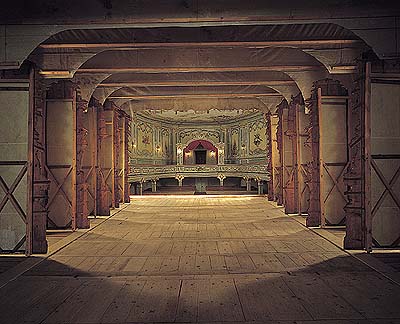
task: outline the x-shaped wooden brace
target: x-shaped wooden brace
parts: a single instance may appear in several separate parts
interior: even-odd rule
[[[60,183],[59,183],[54,175],[48,166],[45,166],[45,168],[51,179],[51,180],[57,187],[55,191],[52,196],[49,200],[46,207],[48,209],[51,205],[59,192],[61,192],[62,195],[68,204],[71,209],[72,207],[72,203],[69,198],[65,192],[62,188],[66,180],[72,171],[72,166],[70,167]],[[53,226],[57,227],[57,225],[49,216],[47,219]]]
[[[275,189],[273,190],[277,190],[280,189],[280,180],[282,175],[281,174],[282,167],[276,166],[272,169],[274,169],[274,174],[276,174],[276,179],[277,177],[278,181],[274,181],[274,187]]]
[[[301,194],[302,198],[307,189],[310,194],[311,189],[310,189],[308,181],[305,181],[309,179],[309,174],[307,170],[303,164],[300,164],[300,172],[303,178],[304,186],[302,189]]]
[[[122,185],[120,181],[118,183],[118,187],[121,193],[122,194],[124,190]],[[120,169],[119,174],[120,179],[123,179],[124,175],[124,170],[122,169]]]
[[[348,164],[344,165],[336,179],[330,172],[328,165],[327,167],[326,163],[323,163],[323,166],[329,176],[333,182],[333,185],[328,192],[324,200],[324,204],[327,201],[330,195],[335,188],[336,188],[339,193],[345,202],[347,202],[347,199],[345,195],[343,190],[340,187],[338,181],[342,176],[346,169],[347,165]]]
[[[52,196],[50,198],[46,207],[49,208],[53,202],[58,193],[61,192],[61,193],[67,202],[70,207],[72,207],[72,203],[69,198],[65,192],[62,188],[65,182],[72,171],[72,166],[70,167],[60,183],[59,183],[54,175],[48,166],[45,166],[46,170],[50,176],[51,177],[51,181],[54,182],[57,187],[55,191]]]
[[[294,181],[294,175],[295,167],[293,166],[284,166],[284,170],[287,174],[288,177],[286,182],[284,186],[284,188],[287,188],[290,183]]]
[[[85,175],[84,179],[84,183],[88,183],[88,180],[90,176],[93,172],[95,168],[92,166],[91,166],[88,171]],[[95,199],[94,195],[95,194],[90,191],[89,186],[87,186],[87,191],[90,196],[93,200]]]
[[[397,196],[395,192],[393,191],[393,187],[400,175],[400,165],[399,167],[389,182],[388,182],[376,163],[372,158],[371,163],[372,167],[378,176],[378,177],[385,187],[385,189],[379,198],[377,202],[373,208],[371,212],[371,218],[375,217],[378,210],[382,204],[387,195],[389,194],[395,202],[398,208],[400,209],[400,200]],[[390,245],[393,246],[397,246],[400,241],[400,236]],[[377,240],[373,238],[374,244],[379,247],[380,245]]]
[[[99,171],[100,175],[102,179],[106,185],[107,188],[110,193],[112,193],[112,189],[108,183],[107,182],[107,181],[112,173],[113,172],[113,168],[110,168],[107,173],[107,175],[105,175],[102,168],[100,168]]]
[[[400,175],[400,165],[399,167],[389,182],[388,183],[386,179],[379,168],[374,160],[372,158],[371,163],[371,164],[374,170],[385,187],[385,189],[381,195],[380,196],[377,202],[373,208],[371,212],[372,218],[375,216],[378,210],[382,204],[387,195],[390,194],[399,209],[400,209],[400,200],[397,196],[395,192],[393,191],[393,187]]]
[[[334,189],[336,189],[339,193],[344,201],[347,203],[347,199],[345,195],[343,190],[341,189],[339,184],[338,181],[342,176],[347,168],[347,167],[349,163],[346,163],[341,170],[339,174],[336,179],[333,175],[332,175],[327,164],[323,162],[323,166],[329,176],[333,182],[333,185],[328,192],[324,200],[324,204],[326,202]],[[346,218],[347,217],[343,217],[338,224],[343,224]]]
[[[18,174],[11,186],[12,187],[8,187],[6,183],[2,177],[0,175],[0,187],[4,190],[5,194],[5,195],[0,203],[0,212],[2,211],[8,201],[10,200],[10,201],[17,212],[18,214],[25,223],[26,219],[26,215],[25,213],[16,199],[13,194],[15,190],[24,176],[27,171],[27,164],[25,164]]]

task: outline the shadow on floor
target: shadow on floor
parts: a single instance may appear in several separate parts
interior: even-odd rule
[[[137,323],[181,322],[185,323],[206,322],[226,322],[295,323],[332,323],[400,323],[400,287],[350,256],[340,256],[314,265],[302,270],[285,271],[277,273],[204,275],[196,274],[144,276],[124,273],[123,268],[119,273],[107,274],[106,269],[101,272],[96,271],[103,263],[95,264],[91,271],[83,271],[67,265],[68,257],[63,262],[48,259],[8,284],[0,290],[0,305],[1,323]]]

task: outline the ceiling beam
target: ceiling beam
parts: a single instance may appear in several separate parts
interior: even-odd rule
[[[42,44],[38,47],[45,49],[71,49],[80,48],[101,49],[105,48],[110,49],[116,49],[120,50],[123,49],[146,48],[162,48],[185,47],[254,47],[258,48],[276,46],[300,47],[329,45],[350,45],[362,43],[361,40],[347,39],[329,39],[327,40],[297,40],[275,41],[232,41],[228,42],[224,41],[206,42],[160,42],[138,43],[64,43]]]
[[[117,96],[119,95],[114,96],[112,95],[107,98],[110,99],[128,99],[137,100],[172,99],[179,99],[186,98],[184,99],[203,98],[247,98],[264,97],[268,96],[269,97],[282,97],[282,95],[278,93],[212,93],[208,94],[182,94],[160,95],[153,95],[137,96],[133,95]]]
[[[108,83],[106,82],[98,85],[98,87],[156,87],[179,86],[185,87],[198,86],[235,86],[258,85],[271,86],[292,85],[296,85],[295,81],[291,80],[280,80],[258,81],[195,81],[190,80],[186,81],[155,81],[133,82],[122,82]]]
[[[275,66],[244,66],[234,67],[236,66],[228,67],[138,67],[116,68],[81,68],[75,72],[80,73],[111,73],[109,74],[118,73],[177,73],[200,72],[228,72],[265,71],[280,71],[291,72],[314,71],[325,67],[316,65],[277,65]],[[45,75],[50,75],[54,73],[59,73],[59,71],[41,71],[40,74]]]

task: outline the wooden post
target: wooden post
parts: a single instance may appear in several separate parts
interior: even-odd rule
[[[121,143],[120,138],[120,129],[119,125],[120,115],[118,110],[113,106],[112,125],[112,175],[113,173],[112,183],[113,207],[119,208],[120,200],[119,180],[120,176],[120,146]]]
[[[73,124],[72,122],[73,127],[72,131],[73,135],[73,141],[72,160],[71,165],[72,171],[71,175],[72,185],[71,213],[72,219],[72,230],[76,230],[77,226],[77,220],[76,220],[78,205],[78,190],[79,192],[78,186],[79,180],[77,178],[77,162],[78,140],[78,119],[77,115],[78,115],[76,103],[76,93],[74,90],[73,95],[73,114],[72,112],[73,120]]]
[[[371,63],[367,62],[365,66],[365,112],[364,125],[365,133],[364,156],[365,160],[364,173],[365,181],[364,179],[365,205],[365,223],[364,232],[365,230],[364,239],[365,237],[364,247],[368,252],[372,252],[372,226],[371,203],[371,165],[372,161],[371,154]]]
[[[370,193],[371,169],[370,136],[370,94],[371,90],[370,73],[370,63],[360,62],[358,69],[359,76],[354,83],[351,96],[351,108],[349,112],[349,119],[348,123],[349,131],[348,145],[349,153],[349,163],[345,173],[344,180],[347,188],[345,193],[348,199],[348,202],[345,207],[346,221],[346,235],[344,241],[344,247],[347,249],[366,249],[370,251],[372,246]]]
[[[279,114],[275,114],[270,116],[271,124],[271,145],[272,149],[271,153],[272,161],[271,159],[273,172],[272,174],[273,178],[273,200],[277,202],[279,201],[279,197],[282,197],[282,188],[280,178],[280,172],[281,167],[280,160],[280,153],[278,149],[278,142],[277,135],[279,123]]]
[[[326,79],[315,82],[313,90],[313,94],[311,100],[311,112],[312,124],[311,128],[312,136],[312,152],[313,158],[309,216],[307,222],[308,226],[342,225],[344,221],[344,208],[347,200],[344,194],[343,179],[344,170],[348,164],[346,124],[347,124],[347,90],[337,81],[330,79]]]
[[[74,196],[75,198],[75,206],[73,205],[75,212],[75,228],[89,228],[90,226],[88,209],[88,185],[85,180],[85,173],[83,169],[83,159],[88,146],[87,135],[88,137],[88,130],[84,128],[83,121],[84,116],[83,115],[88,110],[88,103],[75,94],[75,102],[76,106],[74,110],[74,125],[75,129],[74,134],[74,146],[75,152],[73,161],[73,167],[75,170],[73,173],[75,192]]]
[[[297,195],[296,200],[297,198],[297,211],[301,216],[302,212],[302,192],[301,190],[302,186],[300,186],[301,160],[301,153],[300,140],[301,138],[299,122],[300,108],[300,104],[296,101],[294,106],[295,112],[295,125],[296,137],[295,141],[296,149],[295,147],[296,153],[296,162],[295,160],[296,168],[296,181],[297,187],[296,185],[297,190],[296,191]]]
[[[130,146],[131,140],[131,119],[129,115],[125,114],[124,123],[124,144],[123,148],[124,156],[124,164],[123,168],[124,172],[123,176],[124,182],[123,186],[124,188],[124,193],[123,200],[126,204],[130,202],[129,177],[129,166],[131,153],[130,150],[131,144]]]
[[[91,167],[93,168],[91,172],[91,177],[90,186],[93,198],[93,213],[95,217],[97,213],[97,182],[98,158],[97,160],[98,152],[98,139],[97,141],[98,136],[97,131],[98,133],[97,120],[97,111],[96,106],[94,103],[89,107],[90,111],[89,122],[89,127],[90,131],[89,133],[90,137],[91,157],[90,155]]]
[[[294,101],[293,98],[289,106],[285,100],[285,104],[282,107],[282,127],[283,133],[282,148],[283,168],[282,166],[283,189],[283,204],[285,208],[285,213],[291,214],[297,212],[296,208],[297,204],[297,185],[296,158],[296,137],[294,109]]]
[[[102,105],[98,104],[97,107],[97,195],[97,201],[96,205],[97,209],[96,214],[106,216],[110,215],[110,208],[108,198],[108,192],[106,175],[103,169],[103,156],[105,153],[105,140],[107,137],[107,133],[105,116],[105,112]]]
[[[30,81],[29,90],[30,94],[29,105],[29,119],[28,126],[29,130],[28,155],[28,198],[27,221],[27,239],[26,254],[30,255],[33,253],[46,253],[48,246],[46,238],[46,225],[48,210],[47,203],[49,195],[49,182],[45,165],[46,146],[45,143],[45,101],[46,89],[44,81],[40,76],[36,68],[32,66],[30,74]]]
[[[326,225],[325,214],[324,191],[323,188],[323,159],[322,137],[323,127],[322,122],[323,124],[322,113],[322,90],[318,86],[317,93],[317,109],[319,128],[318,152],[319,182],[319,198],[320,220],[320,226],[323,227]]]
[[[267,169],[270,175],[270,179],[267,184],[268,186],[268,200],[273,202],[274,198],[274,167],[273,169],[274,158],[272,140],[272,128],[271,113],[269,112],[265,114],[266,122],[266,137],[268,141],[267,146],[267,150],[268,154],[267,159]]]
[[[321,222],[320,215],[321,212],[320,207],[320,185],[319,146],[319,123],[318,116],[319,116],[318,109],[318,94],[314,86],[311,98],[307,100],[307,106],[310,111],[310,125],[309,129],[311,141],[312,159],[311,169],[310,194],[310,203],[309,207],[308,216],[306,220],[306,225],[311,227],[320,226]]]

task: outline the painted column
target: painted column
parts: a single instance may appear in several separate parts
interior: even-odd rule
[[[157,190],[157,179],[153,179],[151,180],[152,182],[152,192],[156,192]]]
[[[177,129],[175,128],[172,129],[171,137],[172,147],[171,145],[172,151],[172,164],[175,165],[177,164],[177,152],[176,148],[177,142]]]
[[[177,163],[177,165],[183,165],[183,147],[181,143],[177,143],[176,146]]]
[[[139,195],[143,195],[143,182],[145,181],[140,181],[139,184]]]
[[[257,179],[258,189],[258,195],[262,195],[263,193],[263,181],[261,179]]]
[[[251,191],[251,178],[245,177],[244,178],[245,182],[246,180],[246,191]]]
[[[218,150],[218,165],[222,165],[225,164],[225,143],[221,142],[219,144],[218,142],[216,146]]]

